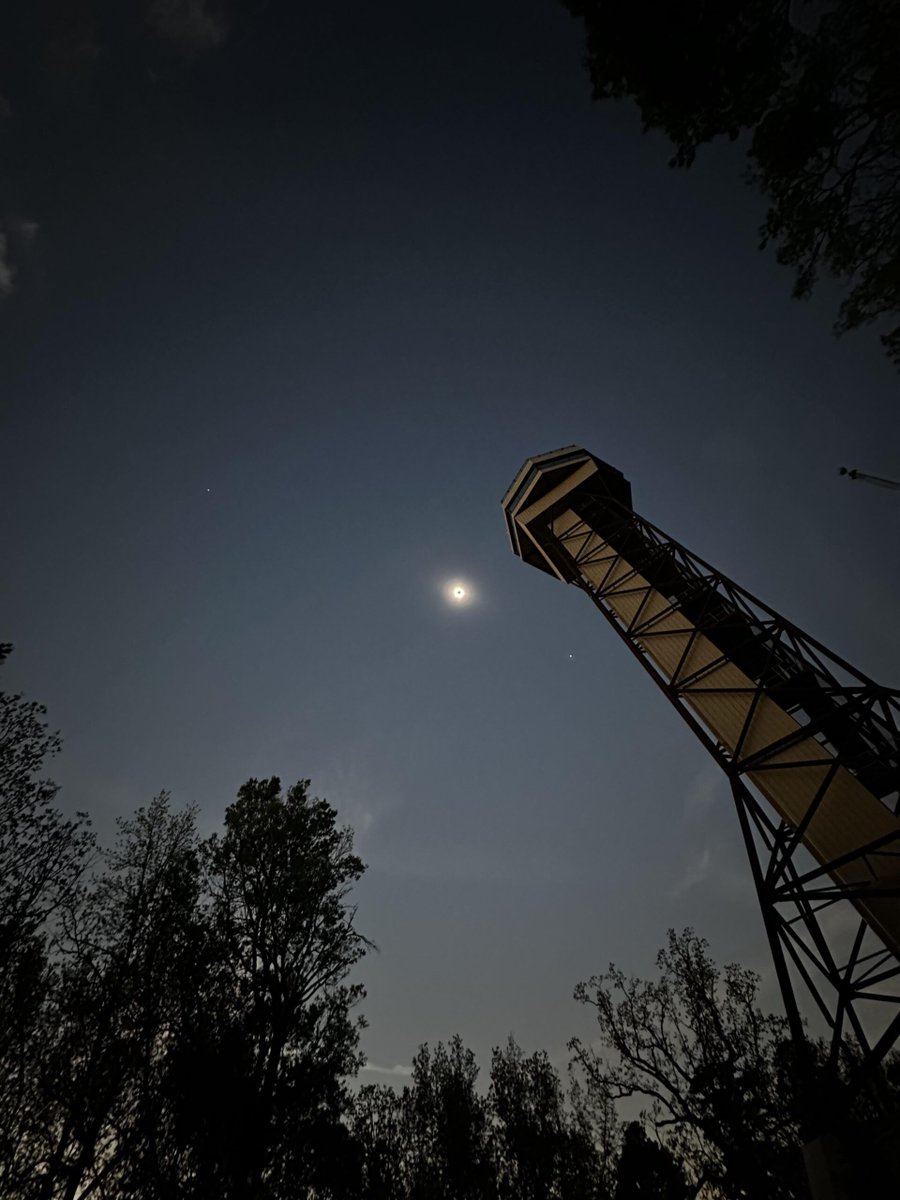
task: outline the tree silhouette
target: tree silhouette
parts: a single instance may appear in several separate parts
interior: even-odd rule
[[[57,788],[40,774],[47,760],[59,750],[60,740],[44,723],[45,708],[16,694],[0,693],[0,1194],[23,1195],[31,1185],[34,1147],[40,1140],[43,1119],[36,1084],[44,1051],[42,1010],[50,983],[47,922],[56,916],[77,887],[93,845],[83,814],[68,821],[53,806]],[[12,646],[1,644],[0,664],[7,658]]]
[[[622,1149],[617,1168],[617,1181],[614,1200],[689,1200],[696,1194],[696,1189],[690,1187],[680,1167],[671,1152],[664,1146],[648,1138],[639,1122],[630,1122],[624,1130]]]
[[[248,782],[226,812],[224,833],[201,843],[192,811],[174,812],[164,794],[120,824],[117,845],[101,854],[91,875],[79,881],[80,858],[68,858],[69,880],[54,902],[55,925],[41,969],[43,986],[29,1012],[29,1034],[12,1039],[3,1065],[7,1080],[25,1079],[14,1112],[5,1098],[3,1194],[37,1200],[203,1197],[285,1199],[301,1195],[351,1195],[358,1175],[354,1146],[342,1116],[348,1104],[345,1077],[356,1071],[359,1022],[351,1013],[363,990],[345,979],[370,943],[356,931],[347,893],[364,869],[328,802],[309,797],[306,781],[282,793],[278,779]],[[6,1060],[20,1064],[14,1079]]]
[[[497,1169],[499,1197],[541,1200],[545,1197],[558,1197],[562,1200],[599,1199],[605,1195],[604,1176],[598,1152],[587,1123],[567,1104],[565,1092],[558,1074],[543,1050],[526,1057],[511,1037],[503,1049],[495,1048],[492,1055],[489,1098],[492,1138]]]
[[[343,1166],[342,1151],[347,1135],[339,1119],[347,1101],[343,1078],[359,1069],[358,1022],[350,1012],[365,992],[360,984],[346,984],[347,975],[371,944],[354,928],[355,910],[347,901],[352,884],[362,876],[364,864],[352,851],[352,831],[336,826],[336,812],[326,801],[310,797],[308,781],[301,781],[283,793],[278,778],[246,783],[225,815],[225,834],[211,838],[205,850],[213,932],[219,952],[209,996],[192,1039],[199,1055],[180,1073],[202,1079],[208,1067],[215,1087],[206,1091],[213,1106],[196,1148],[202,1159],[220,1166],[226,1195],[276,1197],[294,1195],[304,1185],[320,1184]]]
[[[408,1195],[411,1200],[453,1200],[457,1197],[475,1200],[491,1195],[493,1171],[488,1138],[488,1110],[486,1100],[476,1090],[478,1070],[474,1054],[465,1047],[457,1034],[446,1046],[439,1042],[433,1051],[425,1044],[414,1057],[412,1083],[403,1092],[402,1107],[408,1145]]]
[[[196,955],[199,884],[198,845],[192,812],[173,813],[164,794],[128,821],[120,820],[117,845],[103,854],[97,873],[67,907],[58,937],[55,976],[44,1013],[45,1044],[40,1071],[42,1103],[47,1114],[46,1147],[35,1192],[41,1198],[71,1200],[97,1192],[127,1196],[151,1194],[162,1178],[178,1173],[160,1167],[172,1148],[163,1137],[166,1124],[163,1083],[168,1054],[177,1029],[177,1000],[182,972],[192,970]]]
[[[852,1135],[871,1148],[872,1120],[896,1085],[894,1056],[880,1091],[854,1089],[852,1046],[843,1075],[834,1073],[824,1044],[810,1042],[802,1072],[783,1019],[759,1011],[757,976],[739,966],[715,967],[705,942],[689,930],[668,936],[654,981],[630,978],[614,967],[579,986],[575,994],[596,1016],[600,1049],[575,1039],[568,1091],[546,1053],[525,1054],[512,1038],[492,1054],[488,1088],[479,1088],[477,1060],[460,1038],[420,1048],[403,1091],[369,1085],[351,1096],[347,1082],[360,1065],[358,1003],[364,990],[347,977],[371,944],[357,930],[350,892],[365,869],[331,805],[310,795],[308,780],[283,791],[278,778],[248,781],[226,811],[223,832],[201,841],[192,810],[175,811],[164,793],[120,823],[115,846],[97,851],[81,820],[67,822],[53,809],[54,789],[38,772],[59,741],[47,732],[39,706],[0,695],[0,1003],[0,1196],[27,1200],[418,1200],[682,1200],[699,1195],[796,1200],[805,1195],[800,1158],[801,1113],[812,1090],[846,1114]],[[636,1096],[648,1106],[638,1122],[622,1125],[615,1106]]]
[[[401,1095],[392,1088],[373,1083],[360,1088],[354,1099],[349,1116],[349,1124],[357,1151],[359,1175],[359,1194],[369,1200],[404,1200],[408,1193],[407,1187],[412,1148],[405,1122],[406,1108]]]
[[[900,65],[900,8],[890,0],[837,0],[829,6],[791,5],[788,0],[740,0],[726,4],[699,4],[691,0],[654,0],[636,7],[621,0],[562,0],[571,13],[585,22],[588,68],[596,99],[631,97],[638,104],[645,129],[662,130],[676,149],[670,165],[689,166],[701,145],[717,137],[747,134],[750,177],[770,200],[761,238],[776,245],[778,261],[796,270],[795,296],[808,297],[823,269],[844,283],[847,291],[834,328],[838,333],[900,312]],[[900,366],[899,324],[881,336],[888,355]]]
[[[690,1173],[692,1183],[720,1188],[726,1196],[794,1197],[803,1194],[800,1120],[781,1084],[787,1029],[784,1018],[763,1014],[757,1006],[758,979],[752,972],[732,964],[720,971],[709,957],[707,943],[688,929],[679,935],[670,930],[667,945],[658,955],[659,979],[651,982],[629,977],[615,967],[577,986],[576,999],[593,1008],[603,1053],[575,1038],[570,1044],[588,1090],[614,1101],[634,1096],[647,1100],[649,1119]]]
[[[413,1081],[400,1092],[375,1084],[359,1089],[349,1122],[360,1153],[362,1176],[361,1195],[370,1200],[480,1200],[485,1197],[554,1200],[609,1200],[609,1174],[590,1122],[577,1103],[569,1103],[558,1074],[543,1051],[526,1057],[513,1039],[492,1053],[489,1090],[485,1096],[477,1087],[478,1070],[474,1056],[456,1036],[447,1045],[421,1046],[413,1061]]]

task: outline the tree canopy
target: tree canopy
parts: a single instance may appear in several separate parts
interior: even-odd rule
[[[718,137],[746,136],[750,178],[770,201],[761,230],[762,244],[773,243],[779,261],[795,271],[794,295],[807,298],[823,271],[842,283],[845,293],[834,327],[840,333],[877,320],[888,323],[900,314],[900,8],[891,0],[834,0],[828,5],[791,4],[789,0],[738,0],[729,4],[680,0],[653,0],[637,6],[618,0],[562,0],[570,12],[585,23],[587,62],[595,100],[630,98],[638,105],[645,130],[656,129],[669,136],[675,150],[670,165],[690,166],[700,147]],[[900,366],[900,325],[893,325],[880,337],[888,355]]]
[[[658,979],[630,978],[614,966],[577,987],[576,998],[595,1012],[601,1048],[574,1039],[570,1046],[588,1087],[615,1102],[632,1097],[643,1099],[651,1126],[663,1135],[697,1185],[715,1185],[725,1195],[795,1196],[800,1185],[800,1165],[796,1151],[803,1139],[794,1095],[782,1085],[781,1071],[790,1044],[785,1018],[765,1014],[758,1008],[758,977],[735,964],[720,970],[709,956],[707,944],[689,929],[678,935],[670,931],[667,944],[657,955]]]
[[[350,891],[365,869],[331,805],[312,796],[305,780],[284,791],[278,779],[249,780],[226,811],[223,833],[202,839],[192,810],[174,810],[166,793],[121,821],[114,846],[97,849],[80,818],[68,822],[54,806],[55,789],[40,772],[60,743],[43,722],[43,709],[18,695],[0,695],[0,1196],[42,1200],[208,1197],[267,1199],[352,1194],[347,1080],[359,1066],[357,1004],[364,990],[347,976],[371,944],[356,928]]]
[[[222,830],[203,838],[192,809],[176,809],[165,792],[120,822],[114,845],[97,847],[81,818],[69,822],[54,808],[55,790],[41,771],[58,745],[36,704],[0,693],[0,968],[0,1198],[28,1200],[422,1200],[714,1200],[800,1200],[805,1194],[800,1155],[802,1095],[784,1021],[758,1009],[758,977],[739,966],[716,967],[705,942],[690,930],[669,934],[654,979],[631,977],[614,967],[578,986],[576,996],[597,1021],[592,1041],[572,1040],[568,1081],[545,1051],[525,1052],[513,1038],[493,1050],[486,1080],[461,1037],[418,1048],[405,1087],[351,1084],[361,1064],[362,986],[351,974],[372,945],[357,929],[352,890],[365,868],[331,804],[312,795],[308,780],[283,789],[278,778],[248,780],[225,811]]]
[[[581,1105],[578,1090],[569,1093],[544,1052],[526,1056],[513,1038],[492,1053],[488,1090],[479,1090],[476,1058],[458,1036],[433,1048],[421,1046],[413,1061],[411,1082],[399,1092],[383,1085],[369,1085],[359,1090],[351,1114],[351,1127],[361,1151],[362,1195],[373,1200],[512,1200],[611,1200],[610,1180],[615,1174],[615,1164],[604,1160],[603,1150]]]

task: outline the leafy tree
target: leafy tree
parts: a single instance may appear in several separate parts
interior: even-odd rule
[[[658,955],[659,979],[653,982],[629,977],[615,967],[577,987],[576,999],[594,1009],[603,1054],[575,1039],[570,1045],[588,1090],[612,1101],[635,1096],[649,1101],[648,1118],[685,1166],[694,1185],[710,1184],[726,1197],[794,1197],[803,1195],[799,1121],[781,1084],[787,1030],[784,1018],[763,1014],[757,1006],[758,978],[750,971],[731,964],[720,971],[709,957],[707,943],[688,929],[679,935],[670,930],[667,945]]]
[[[93,845],[83,814],[67,821],[54,806],[57,787],[40,775],[47,759],[59,751],[60,738],[47,730],[44,707],[18,695],[0,692],[0,1194],[25,1194],[40,1107],[34,1090],[38,1063],[42,1054],[41,1011],[49,980],[46,925],[76,889]],[[1,644],[0,663],[7,657],[12,647]]]
[[[35,1195],[70,1200],[95,1194],[125,1197],[158,1195],[160,1182],[173,1175],[173,1139],[167,1138],[163,1083],[172,1041],[178,1032],[178,1002],[186,977],[194,975],[202,932],[198,918],[199,848],[192,810],[173,814],[164,793],[129,821],[121,820],[118,844],[102,855],[100,870],[67,908],[58,940],[58,961],[44,1016],[45,1044],[40,1073],[42,1106],[47,1115],[45,1153],[35,1176]]]
[[[402,1096],[391,1087],[370,1084],[360,1088],[354,1099],[349,1118],[349,1124],[359,1156],[360,1194],[368,1200],[402,1200],[406,1197],[407,1165],[410,1150],[404,1118],[407,1109]]]
[[[492,1134],[500,1197],[540,1200],[557,1196],[562,1200],[576,1200],[604,1197],[603,1174],[597,1150],[586,1122],[568,1105],[562,1084],[546,1053],[541,1051],[526,1057],[511,1037],[504,1049],[494,1048],[491,1065],[491,1085],[488,1099],[492,1122]]]
[[[224,835],[200,842],[192,811],[173,812],[164,794],[121,825],[117,846],[101,855],[94,873],[60,901],[45,989],[37,1009],[28,1136],[19,1138],[14,1160],[21,1186],[3,1193],[36,1200],[149,1200],[213,1196],[278,1200],[313,1194],[321,1198],[352,1195],[358,1173],[350,1133],[341,1119],[348,1103],[344,1077],[356,1071],[359,1022],[350,1013],[363,990],[345,979],[369,944],[357,931],[347,893],[364,868],[352,851],[352,833],[337,827],[334,809],[311,796],[304,781],[282,794],[278,780],[249,781],[226,813]]]
[[[46,760],[58,753],[61,743],[58,734],[50,733],[43,719],[47,709],[16,694],[0,693],[0,978],[8,986],[10,969],[20,953],[28,953],[48,918],[53,914],[76,887],[93,843],[86,829],[85,813],[67,821],[52,805],[58,791],[54,783],[39,776]],[[7,658],[12,646],[0,643],[0,664]]]
[[[648,1138],[640,1122],[630,1122],[624,1130],[622,1150],[617,1167],[617,1180],[615,1200],[680,1200],[687,1200],[695,1195],[695,1189],[689,1186],[681,1168],[670,1151],[663,1145]]]
[[[224,835],[211,837],[205,852],[211,923],[219,958],[184,1044],[175,1078],[183,1129],[191,1128],[198,1106],[205,1115],[191,1130],[198,1174],[225,1196],[274,1197],[301,1195],[304,1187],[334,1188],[345,1164],[349,1136],[340,1118],[348,1102],[343,1078],[359,1069],[358,1032],[363,1019],[353,1020],[350,1011],[364,994],[363,986],[346,982],[349,973],[371,944],[355,928],[356,909],[347,902],[350,890],[365,868],[352,849],[352,831],[337,827],[335,811],[326,801],[310,797],[308,780],[282,791],[279,779],[247,781],[226,813]]]
[[[411,1200],[477,1200],[492,1194],[493,1174],[489,1142],[488,1108],[486,1100],[476,1090],[478,1070],[474,1055],[456,1035],[446,1047],[440,1042],[433,1052],[424,1044],[414,1057],[412,1084],[402,1092],[403,1116],[408,1142],[408,1195]]]
[[[518,1045],[511,1038],[504,1049],[495,1048],[492,1055],[490,1101],[496,1121],[501,1196],[541,1197],[551,1195],[555,1186],[566,1128],[563,1096],[558,1075],[553,1069],[545,1053],[537,1053],[526,1059]]]
[[[787,0],[739,0],[725,4],[678,0],[654,0],[638,6],[619,0],[562,0],[571,13],[585,22],[588,66],[595,99],[631,97],[639,107],[645,129],[661,129],[675,145],[671,165],[689,166],[701,145],[717,137],[748,135],[749,176],[770,200],[762,232],[763,244],[774,242],[779,262],[796,270],[795,296],[808,297],[823,270],[842,281],[847,290],[834,328],[838,333],[900,312],[900,8],[891,0],[834,0],[830,5],[793,5]],[[888,355],[900,365],[899,324],[881,336]]]
[[[592,1148],[593,1166],[596,1172],[596,1179],[591,1185],[594,1189],[589,1195],[614,1196],[617,1178],[617,1167],[622,1145],[623,1127],[614,1101],[606,1090],[585,1086],[578,1067],[570,1062],[568,1095],[572,1124]],[[565,1170],[578,1170],[577,1153],[571,1167],[567,1164]]]
[[[490,1089],[485,1097],[477,1088],[478,1071],[473,1055],[456,1036],[447,1046],[421,1047],[413,1062],[413,1082],[398,1093],[388,1086],[364,1086],[355,1097],[350,1124],[361,1157],[361,1194],[368,1200],[478,1200],[482,1197],[552,1200],[606,1200],[611,1194],[591,1125],[578,1103],[569,1104],[559,1077],[543,1051],[526,1057],[513,1039],[492,1054]]]
[[[456,1035],[446,1046],[439,1042],[433,1051],[427,1044],[421,1046],[413,1059],[412,1081],[398,1093],[389,1087],[374,1085],[361,1088],[355,1099],[350,1124],[362,1157],[362,1195],[369,1200],[474,1200],[496,1196],[490,1111],[487,1099],[477,1089],[478,1068],[473,1054]]]

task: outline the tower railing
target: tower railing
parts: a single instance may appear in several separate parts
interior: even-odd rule
[[[830,1062],[843,1052],[864,1075],[881,1062],[900,1032],[900,692],[881,686],[635,512],[605,495],[579,489],[546,513],[530,531],[546,549],[560,573],[590,598],[723,770],[730,785],[792,1031],[801,1044],[806,1035],[797,997],[798,983],[808,991],[828,1030]]]

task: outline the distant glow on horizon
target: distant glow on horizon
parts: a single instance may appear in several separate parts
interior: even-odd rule
[[[453,579],[443,585],[442,590],[445,600],[454,607],[466,607],[472,604],[476,598],[475,591],[469,582],[461,579]]]

